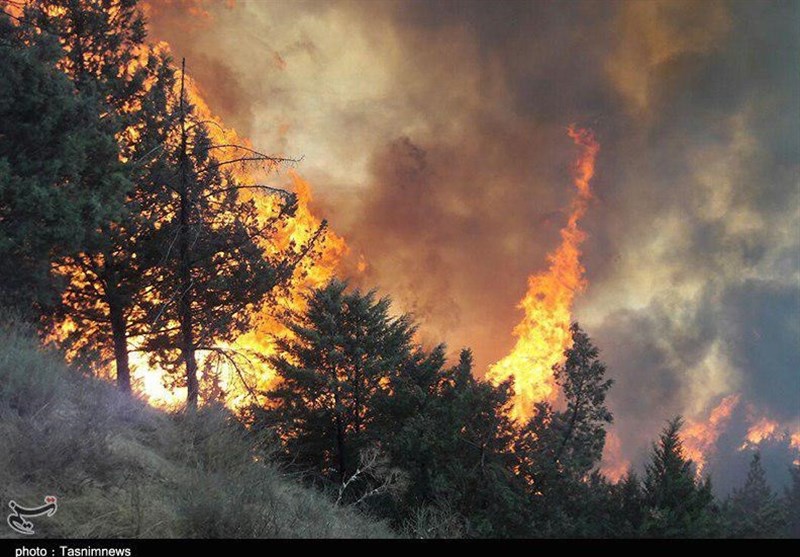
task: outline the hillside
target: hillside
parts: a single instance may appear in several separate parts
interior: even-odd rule
[[[123,396],[102,381],[83,377],[67,367],[57,355],[40,349],[33,335],[18,325],[0,326],[0,500],[4,510],[0,538],[16,536],[4,523],[9,499],[35,507],[47,495],[58,496],[58,511],[52,517],[35,519],[37,536],[85,538],[107,537],[142,538],[181,537],[391,537],[390,529],[349,509],[337,508],[324,495],[300,486],[268,461],[266,450],[222,409],[204,409],[195,416],[165,413]]]

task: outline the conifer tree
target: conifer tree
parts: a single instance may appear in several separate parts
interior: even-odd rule
[[[776,495],[769,486],[761,462],[760,453],[756,452],[753,456],[745,483],[742,487],[733,492],[724,505],[724,513],[726,532],[728,536],[738,538],[772,538],[778,536],[783,530],[785,526],[785,517]]]
[[[381,398],[381,414],[377,424],[379,435],[385,439],[394,463],[409,474],[409,487],[393,518],[398,519],[418,514],[420,509],[433,509],[425,514],[437,515],[445,512],[459,524],[463,535],[470,537],[497,537],[527,535],[528,529],[525,508],[525,488],[512,471],[514,459],[510,449],[515,428],[507,416],[511,401],[510,384],[496,386],[474,379],[472,353],[467,348],[461,351],[458,363],[451,368],[444,368],[444,347],[440,345],[428,353],[421,350],[391,378],[390,387]]]
[[[654,445],[643,483],[643,494],[645,514],[642,527],[642,534],[647,537],[669,538],[692,537],[707,537],[715,534],[717,518],[713,498],[710,478],[699,480],[695,478],[695,470],[692,461],[685,457],[679,433],[683,423],[682,418],[678,417],[670,421],[662,433],[658,443]]]
[[[170,58],[145,43],[144,21],[135,0],[37,0],[28,11],[27,18],[60,39],[67,53],[60,63],[79,89],[95,95],[105,107],[104,114],[116,127],[120,161],[133,187],[127,194],[124,212],[116,219],[102,224],[89,247],[61,260],[60,270],[71,281],[63,299],[63,312],[75,325],[66,343],[79,353],[113,354],[119,388],[130,392],[129,352],[132,340],[155,363],[173,371],[183,366],[183,379],[174,384],[187,386],[187,404],[195,408],[200,396],[196,353],[207,350],[213,354],[206,362],[222,359],[239,370],[243,358],[224,346],[249,325],[243,307],[258,308],[268,291],[289,278],[292,270],[324,234],[324,223],[306,245],[294,245],[284,254],[270,253],[268,238],[279,222],[292,216],[297,201],[289,192],[265,186],[240,184],[223,168],[232,163],[265,162],[273,165],[281,161],[239,145],[215,145],[187,99],[182,70],[179,84]],[[260,195],[279,197],[274,215],[257,215],[253,199]],[[232,154],[232,160],[218,158],[217,153]],[[248,200],[239,194],[250,189]]]
[[[566,405],[565,410],[557,411],[547,402],[537,403],[532,417],[518,433],[513,447],[518,461],[516,468],[529,485],[533,496],[532,503],[538,513],[539,529],[545,535],[570,535],[571,522],[567,520],[567,515],[581,513],[585,508],[585,483],[600,463],[605,439],[605,427],[612,422],[612,416],[605,404],[605,399],[613,381],[605,378],[606,367],[599,359],[599,351],[576,322],[571,327],[573,345],[566,350],[564,363],[554,367],[555,380],[562,390]]]
[[[60,294],[60,288],[51,271],[53,261],[76,250],[83,249],[98,224],[117,214],[122,202],[122,195],[128,184],[118,160],[113,126],[100,117],[101,108],[91,95],[82,94],[56,66],[65,54],[53,35],[38,32],[25,20],[14,22],[4,13],[0,15],[0,174],[0,258],[4,263],[0,272],[0,304],[17,308],[31,318],[51,312]]]
[[[307,312],[293,315],[287,325],[292,335],[279,341],[279,354],[270,359],[279,377],[279,385],[268,394],[273,406],[263,416],[263,423],[274,428],[283,442],[289,458],[301,467],[314,472],[317,478],[341,486],[356,469],[358,453],[373,442],[380,441],[371,435],[371,428],[376,418],[376,399],[387,387],[387,379],[410,356],[413,328],[406,316],[392,318],[389,313],[390,301],[386,298],[377,300],[374,293],[346,292],[346,283],[335,280],[309,295]]]
[[[131,391],[129,360],[129,338],[143,334],[146,321],[141,302],[152,276],[144,252],[161,216],[159,202],[167,173],[162,156],[164,146],[172,125],[170,106],[175,77],[168,57],[151,50],[146,44],[145,22],[135,0],[35,0],[26,10],[26,21],[49,35],[57,37],[65,50],[59,65],[81,93],[95,97],[105,121],[113,128],[117,144],[117,158],[97,168],[100,173],[107,172],[112,165],[121,166],[130,187],[120,193],[126,201],[119,213],[99,224],[84,249],[74,251],[58,261],[57,271],[68,283],[60,309],[53,317],[58,321],[68,318],[74,326],[63,342],[77,355],[98,357],[101,368],[109,358],[114,360],[118,387],[125,392]]]
[[[613,534],[617,537],[635,537],[641,529],[643,518],[643,494],[639,478],[633,471],[629,471],[625,476],[616,486],[615,490],[617,505],[619,526]]]
[[[150,299],[150,331],[141,345],[153,362],[174,371],[183,370],[175,384],[187,387],[187,406],[196,409],[199,400],[200,386],[197,354],[203,352],[236,368],[242,365],[241,353],[226,346],[249,328],[253,312],[257,313],[269,294],[278,286],[287,282],[302,259],[311,253],[322,239],[326,226],[324,221],[307,242],[301,245],[292,244],[286,251],[276,250],[270,243],[280,224],[295,214],[297,197],[288,191],[263,185],[241,183],[226,167],[248,160],[274,165],[284,161],[241,146],[213,144],[204,121],[198,118],[185,92],[185,69],[181,68],[176,132],[167,152],[169,168],[175,170],[165,181],[166,187],[158,204],[165,215],[153,236],[151,260],[156,261],[157,284]],[[273,213],[262,214],[255,203],[259,194],[278,198]],[[246,156],[230,159],[218,159],[213,152],[220,148],[246,150]],[[242,191],[252,192],[248,199],[241,195]]]

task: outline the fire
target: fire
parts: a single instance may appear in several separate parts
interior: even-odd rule
[[[275,374],[263,360],[275,352],[274,337],[286,332],[279,319],[283,311],[303,311],[305,293],[328,282],[348,248],[343,239],[324,227],[311,208],[312,197],[310,185],[296,172],[289,171],[287,189],[297,194],[298,206],[295,216],[283,225],[264,249],[279,251],[306,245],[312,238],[317,238],[314,248],[316,256],[312,264],[307,258],[301,261],[288,285],[276,293],[262,309],[253,308],[252,329],[231,344],[219,347],[241,356],[243,365],[236,366],[223,362],[211,362],[207,354],[197,353],[198,369],[212,372],[220,400],[231,408],[237,409],[254,401],[253,397],[273,385]],[[151,365],[146,355],[141,352],[138,339],[130,338],[128,344],[132,385],[135,392],[153,406],[168,409],[179,408],[185,402],[185,389],[174,388],[169,371]],[[219,160],[232,160],[243,156],[234,145],[252,149],[251,142],[226,125],[210,108],[195,81],[186,74],[186,93],[199,121],[205,122],[211,141],[218,146],[228,146],[214,151]],[[247,185],[268,183],[275,180],[278,166],[265,160],[259,168],[242,164],[226,166],[239,183]],[[242,198],[254,201],[262,218],[267,220],[279,209],[275,197],[256,193],[252,190],[242,190]],[[148,57],[170,53],[170,45],[163,41],[138,49],[131,68],[147,63]],[[100,350],[98,363],[93,370],[99,377],[111,380],[115,377],[113,357],[109,350]],[[55,326],[46,340],[61,344],[77,329],[75,323],[67,317]],[[60,272],[75,285],[89,280],[79,268],[63,268]],[[140,130],[131,128],[122,131],[118,137],[121,145],[136,140]],[[68,347],[66,358],[73,360],[79,357],[82,345]],[[98,302],[97,312],[103,313],[103,304]]]
[[[617,482],[624,478],[630,468],[630,461],[623,456],[622,445],[622,441],[615,431],[612,430],[607,433],[601,467],[602,472],[610,481]]]
[[[779,422],[764,415],[758,416],[753,408],[749,408],[749,413],[750,425],[745,436],[745,440],[738,450],[744,450],[757,447],[761,444],[767,442],[782,442],[787,443],[789,447],[800,452],[800,423],[795,422],[782,424]]]
[[[253,319],[253,329],[235,341],[234,349],[257,353],[264,357],[272,356],[276,352],[275,339],[288,331],[279,319],[281,312],[287,310],[298,312],[304,311],[306,304],[304,294],[315,288],[325,285],[333,276],[339,262],[347,252],[348,248],[343,238],[328,230],[317,259],[311,264],[307,263],[303,264],[285,292],[276,297],[275,304],[264,308]],[[310,185],[295,172],[290,172],[293,188],[298,195],[299,203],[297,213],[284,232],[277,240],[279,248],[285,243],[294,242],[298,244],[306,243],[319,227],[320,221],[312,212],[309,206],[312,200]],[[252,392],[268,390],[274,383],[276,374],[267,364],[250,368],[248,377],[238,379],[239,388],[234,391],[228,401],[229,406],[236,408],[252,402]],[[236,370],[229,369],[228,375],[234,374]],[[248,384],[243,390],[242,381]]]
[[[731,394],[723,399],[710,413],[708,419],[687,421],[682,436],[685,455],[695,463],[698,477],[702,474],[710,454],[714,451],[720,436],[733,423],[733,413],[739,407],[741,399],[740,394]],[[740,451],[758,448],[761,444],[771,442],[784,443],[791,449],[800,451],[800,423],[795,422],[783,424],[759,412],[751,403],[743,405],[746,413],[745,420],[748,427],[742,443],[739,447]]]
[[[778,430],[778,423],[765,417],[760,417],[748,430],[745,438],[745,442],[742,447],[744,448],[749,444],[756,445],[765,440],[773,438]]]
[[[572,305],[575,297],[586,285],[580,247],[586,235],[579,227],[579,221],[584,215],[592,197],[590,184],[595,172],[595,161],[600,148],[591,130],[569,126],[568,135],[582,151],[575,165],[574,183],[578,193],[572,202],[568,222],[561,231],[561,244],[556,251],[548,256],[549,267],[546,272],[529,276],[528,291],[518,306],[524,310],[524,318],[512,332],[517,338],[516,344],[510,353],[491,367],[486,377],[495,384],[514,378],[515,400],[511,414],[513,418],[523,421],[530,417],[536,402],[555,400],[557,393],[552,368],[563,360],[563,351],[571,345],[570,328]]]
[[[707,420],[689,421],[685,426],[682,433],[683,448],[686,456],[695,463],[697,477],[701,475],[707,461],[707,457],[713,450],[719,437],[730,421],[733,413],[740,401],[740,395],[733,394],[724,398],[711,412]]]
[[[284,311],[302,311],[305,306],[304,294],[327,283],[332,277],[340,261],[348,249],[344,239],[329,230],[325,230],[323,241],[317,245],[317,258],[312,262],[302,261],[287,288],[277,293],[273,301],[252,316],[252,329],[224,348],[242,355],[243,365],[237,368],[223,361],[218,367],[216,380],[222,392],[222,402],[232,409],[238,409],[257,401],[258,395],[273,386],[276,374],[263,359],[275,354],[275,338],[285,333],[286,329],[279,319]],[[268,249],[283,250],[291,245],[300,246],[306,244],[318,231],[322,222],[311,210],[312,197],[311,186],[295,171],[289,170],[290,188],[298,197],[298,206],[295,216],[280,229]],[[145,358],[140,358],[132,368],[132,377],[145,399],[154,406],[169,408],[179,407],[185,397],[165,386],[168,378],[165,370],[148,366]],[[212,112],[194,81],[190,77],[187,81],[188,96],[200,119],[214,124],[208,126],[209,135],[215,144],[252,146],[249,140],[239,136],[235,130],[224,125],[221,119]],[[260,178],[272,177],[277,167],[267,164],[262,170],[244,166],[233,166],[231,171],[239,182],[245,184],[263,183]],[[265,219],[273,215],[276,209],[275,198],[262,196],[254,198],[260,212]],[[198,369],[204,370],[204,358],[198,353]],[[165,43],[160,43],[158,48],[169,48]],[[223,160],[227,156],[224,152],[218,156]],[[244,190],[247,196],[254,195],[248,190]]]

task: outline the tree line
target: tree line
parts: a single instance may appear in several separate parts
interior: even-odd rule
[[[295,268],[322,237],[324,223],[308,243],[277,250],[270,240],[294,213],[298,205],[295,194],[268,186],[241,182],[230,170],[233,165],[256,164],[270,168],[287,160],[260,153],[245,145],[215,144],[208,129],[213,123],[201,119],[185,90],[185,70],[146,42],[145,22],[135,0],[37,0],[26,5],[18,17],[4,11],[0,24],[4,76],[0,114],[3,120],[0,207],[0,254],[4,261],[0,291],[4,304],[30,315],[46,328],[68,321],[62,344],[86,359],[93,358],[102,366],[112,361],[120,390],[131,391],[129,355],[132,346],[146,355],[152,364],[176,373],[175,386],[187,388],[187,405],[196,408],[199,396],[198,352],[231,359],[224,346],[250,327],[250,314],[291,278]],[[264,215],[254,204],[257,195],[275,198],[273,214]]]
[[[0,303],[50,331],[59,326],[61,344],[91,365],[113,366],[119,390],[131,393],[130,352],[134,346],[153,364],[174,373],[174,387],[186,387],[189,412],[203,400],[198,353],[229,360],[235,357],[225,346],[251,327],[250,317],[290,281],[301,262],[312,259],[325,231],[324,222],[307,243],[277,250],[273,239],[295,214],[298,199],[290,192],[240,180],[231,169],[248,163],[270,168],[292,161],[239,145],[214,143],[209,126],[187,95],[185,67],[147,43],[145,22],[135,0],[35,0],[24,5],[9,2],[0,16],[0,256]],[[239,416],[255,436],[271,438],[286,469],[329,494],[337,504],[355,506],[416,537],[764,537],[800,535],[800,468],[793,466],[791,487],[780,497],[768,486],[758,454],[754,455],[746,482],[723,501],[715,499],[709,478],[699,480],[681,445],[679,417],[669,422],[656,442],[642,478],[631,472],[619,482],[611,482],[599,471],[607,427],[613,422],[605,400],[613,384],[590,337],[576,323],[571,327],[572,343],[554,372],[564,404],[539,403],[526,424],[509,419],[514,388],[510,382],[494,385],[476,378],[471,351],[463,349],[456,364],[449,364],[444,344],[427,349],[415,340],[416,324],[410,316],[392,314],[390,300],[336,280],[307,294],[305,309],[286,316],[287,333],[277,339],[278,352],[268,361],[279,377],[275,387]],[[274,200],[271,215],[256,209],[257,195]]]

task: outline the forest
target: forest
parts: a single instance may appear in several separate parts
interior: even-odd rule
[[[608,429],[614,419],[605,399],[615,387],[602,358],[602,349],[576,321],[569,328],[569,342],[552,372],[559,399],[538,401],[524,418],[514,415],[514,380],[489,381],[473,363],[473,351],[421,342],[415,316],[396,312],[391,297],[353,285],[344,274],[308,284],[333,237],[325,220],[307,221],[301,192],[264,184],[258,177],[292,170],[301,157],[278,154],[217,130],[218,124],[192,90],[191,60],[174,60],[167,49],[149,41],[145,19],[137,0],[4,0],[0,5],[0,317],[3,340],[0,356],[0,443],[13,424],[45,410],[32,403],[37,370],[15,362],[9,339],[29,338],[34,348],[66,363],[56,373],[113,385],[115,399],[140,404],[141,381],[131,372],[135,364],[163,371],[163,389],[180,395],[180,406],[162,411],[188,441],[200,433],[206,414],[213,413],[228,425],[216,435],[240,437],[247,465],[265,462],[272,481],[309,490],[317,506],[386,527],[375,535],[430,538],[800,538],[800,464],[786,462],[792,481],[780,492],[768,483],[758,450],[753,450],[746,480],[729,494],[718,494],[684,449],[682,417],[670,419],[652,445],[646,467],[611,480],[600,470]],[[212,512],[195,518],[194,536],[303,535],[292,531],[242,531],[214,521]],[[264,314],[281,327],[269,352],[237,341],[256,330]],[[82,488],[79,474],[56,484],[64,500]],[[148,532],[97,528],[89,535],[145,536]],[[204,476],[203,482],[244,471],[240,463]],[[113,486],[119,480],[85,471],[86,481]],[[364,536],[360,530],[318,535]],[[258,379],[266,367],[275,375],[269,382]],[[0,460],[11,471],[13,454]],[[89,424],[85,442],[95,439]]]

